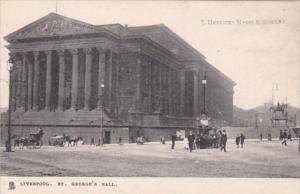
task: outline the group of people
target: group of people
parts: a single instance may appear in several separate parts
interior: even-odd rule
[[[190,133],[187,138],[188,144],[188,148],[191,153],[195,148],[201,149],[200,148],[202,147],[200,146],[201,140],[201,134],[195,136],[191,130]],[[226,152],[226,148],[227,138],[226,130],[225,129],[221,131],[220,129],[219,133],[219,137],[218,139],[216,133],[214,136],[216,141],[220,141],[218,142],[213,142],[213,146],[216,145],[218,146],[216,147],[220,147],[221,151],[222,151]],[[175,135],[172,135],[172,144],[171,148],[174,149],[176,137]]]
[[[243,148],[244,141],[245,139],[245,137],[242,132],[241,135],[237,135],[236,140],[236,144],[237,148],[239,148],[239,144],[241,144],[241,148]]]

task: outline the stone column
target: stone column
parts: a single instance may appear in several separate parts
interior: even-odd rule
[[[12,81],[11,79],[9,84],[12,84],[12,89],[11,93],[12,97],[12,103],[11,101],[12,110],[15,111],[17,107],[16,104],[16,96],[17,80],[17,68],[16,57],[16,53],[11,53],[13,52],[9,53],[9,58],[10,56],[9,60],[11,64],[12,62],[13,66],[11,72],[12,76],[11,74]]]
[[[50,111],[51,104],[51,100],[52,84],[52,55],[52,51],[48,50],[50,51],[45,51],[46,57],[46,99],[45,110]]]
[[[140,112],[141,110],[141,56],[138,54],[136,57],[136,73],[135,71],[136,77],[136,92],[135,109],[136,112]]]
[[[153,82],[152,75],[153,74],[152,71],[152,65],[151,61],[147,58],[145,58],[145,63],[147,64],[148,72],[148,76],[147,74],[148,78],[148,111],[149,113],[152,112],[152,102],[153,100],[152,98],[153,94],[152,96],[153,92],[152,87]]]
[[[72,80],[71,97],[71,110],[76,110],[77,108],[78,89],[78,68],[79,64],[78,53],[78,49],[73,49],[71,50],[72,58]]]
[[[27,106],[28,110],[31,110],[32,108],[32,82],[33,76],[32,78],[33,70],[33,63],[29,61],[28,62],[28,72],[27,87]]]
[[[198,101],[199,103],[199,97],[198,90],[199,86],[198,71],[193,71],[194,87],[194,92],[193,90],[194,95],[193,106],[193,116],[196,117],[198,116],[199,105]]]
[[[162,82],[163,77],[162,76],[162,69],[160,65],[162,64],[159,64],[158,67],[158,97],[159,95],[158,100],[159,100],[158,104],[159,102],[158,110],[157,110],[160,114],[162,111],[162,103],[163,103],[162,101],[163,97]]]
[[[185,112],[185,72],[186,71],[182,70],[180,72],[180,115],[183,116],[184,116]]]
[[[15,62],[16,68],[16,96],[15,101],[16,99],[16,107],[17,111],[22,111],[22,97],[21,99],[22,93],[22,63],[20,55],[19,54],[17,58],[16,56],[16,64]]]
[[[117,120],[119,117],[120,103],[121,105],[120,100],[120,90],[119,79],[120,63],[120,57],[119,53],[115,53],[115,67],[116,71],[115,80],[116,78],[115,84],[116,82],[115,87],[115,101],[116,99],[115,105],[115,109],[116,116]]]
[[[113,77],[112,79],[113,74],[112,67],[112,61],[113,53],[114,52],[110,51],[108,53],[108,59],[107,63],[108,67],[107,65],[108,69],[107,67],[108,73],[107,71],[108,75],[108,80],[107,85],[109,85],[105,88],[107,88],[106,92],[107,90],[107,97],[109,100],[110,101],[112,94],[112,81]],[[106,108],[111,108],[110,106]]]
[[[168,76],[168,101],[169,111],[168,111],[170,116],[171,114],[172,116],[172,70],[173,69],[169,68],[168,74],[167,78]]]
[[[59,62],[59,81],[58,98],[58,109],[59,111],[63,111],[64,109],[64,93],[65,71],[65,59],[64,50],[58,50]]]
[[[36,112],[38,110],[39,106],[39,95],[38,91],[39,85],[39,76],[40,72],[39,63],[38,59],[39,53],[38,51],[34,51],[33,53],[34,59],[34,76],[33,93],[33,108]]]
[[[22,102],[22,108],[25,112],[26,110],[27,100],[26,96],[27,98],[27,81],[26,66],[27,60],[25,51],[23,54],[22,52],[22,84],[21,82],[22,90],[22,96],[21,94]]]
[[[105,86],[104,83],[105,85],[105,51],[101,48],[97,48],[98,54],[99,52],[98,59],[98,98],[97,109],[100,111],[103,105],[103,98]],[[101,85],[104,86],[104,87],[101,87]]]
[[[85,91],[84,98],[84,110],[90,110],[90,106],[91,88],[91,78],[92,54],[92,48],[87,48],[84,50],[86,55],[85,62],[85,84],[84,93]]]
[[[164,89],[163,93],[164,97],[163,96],[164,102],[163,100],[164,106],[164,114],[168,114],[168,110],[169,112],[168,107],[168,78],[167,69],[165,65],[163,68],[163,82],[164,88],[162,89]]]

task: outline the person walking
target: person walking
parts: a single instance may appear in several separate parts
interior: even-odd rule
[[[287,145],[287,134],[285,130],[282,134],[282,138],[283,142],[282,140],[282,145],[288,146]]]
[[[240,138],[241,148],[243,148],[244,141],[245,139],[245,137],[242,132]]]
[[[237,134],[236,141],[236,145],[238,149],[239,147],[239,145],[241,137],[238,135]]]
[[[175,145],[176,137],[177,136],[173,134],[171,137],[172,144],[171,149],[174,149]]]
[[[191,132],[193,131],[190,131],[190,135],[188,137],[189,148],[190,152],[192,152],[194,144],[195,137],[193,133]]]
[[[163,135],[161,138],[161,143],[164,144],[165,144],[165,139]]]
[[[283,133],[281,129],[280,132],[279,139],[282,140],[283,140]]]
[[[227,138],[226,130],[224,129],[221,136],[221,151],[225,150],[223,151],[226,152],[226,148]]]
[[[200,149],[200,142],[201,144],[200,139],[200,134],[197,134],[195,141],[196,143],[196,149]]]
[[[291,132],[290,130],[287,137],[288,140],[292,141],[292,137]]]
[[[222,145],[221,139],[222,135],[222,131],[221,130],[217,131],[219,132],[218,135],[217,139],[218,137],[218,149],[220,147],[221,149]]]
[[[264,134],[260,133],[260,141],[264,140],[263,139],[263,135]]]
[[[95,145],[94,138],[93,136],[91,139],[91,141],[90,145]]]

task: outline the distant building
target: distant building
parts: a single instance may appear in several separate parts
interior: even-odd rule
[[[106,143],[118,142],[120,136],[124,142],[143,136],[152,141],[159,140],[162,135],[169,139],[171,134],[178,130],[195,128],[196,118],[201,116],[204,110],[203,89],[202,81],[205,73],[207,78],[206,93],[206,114],[214,120],[231,123],[233,112],[233,93],[234,82],[207,62],[204,56],[188,44],[163,24],[150,26],[126,27],[119,24],[99,25],[92,25],[56,14],[52,13],[8,35],[4,39],[9,42],[10,60],[14,65],[13,76],[13,97],[12,134],[25,135],[32,128],[41,127],[45,131],[44,144],[51,135],[64,133],[83,137],[85,142],[89,142],[92,137],[96,139],[102,137]],[[1,130],[2,143],[6,136],[6,130]],[[2,114],[2,121],[7,120],[7,115]]]

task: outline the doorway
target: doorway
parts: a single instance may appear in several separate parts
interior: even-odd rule
[[[105,131],[104,138],[104,144],[110,144],[111,142],[111,132],[109,131]]]

